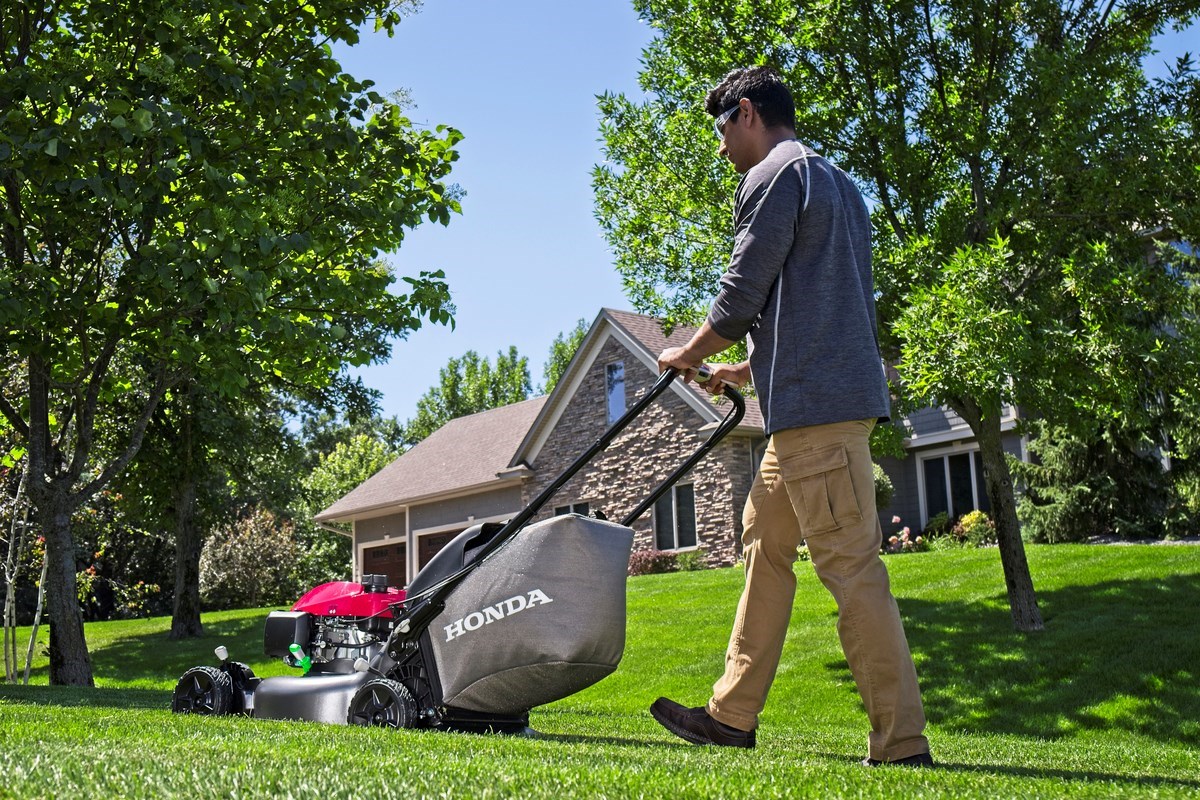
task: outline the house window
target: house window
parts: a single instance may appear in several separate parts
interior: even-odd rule
[[[554,509],[554,516],[560,516],[572,513],[578,514],[582,516],[588,516],[589,512],[589,504],[585,502],[580,503],[574,503],[569,505],[559,506]]]
[[[940,513],[945,513],[953,519],[976,509],[987,512],[990,508],[984,481],[984,473],[979,452],[975,451],[944,454],[922,459],[921,470],[924,487],[925,522]]]
[[[655,547],[660,550],[674,550],[690,548],[697,545],[695,514],[694,489],[692,485],[681,485],[675,487],[656,501],[654,514],[655,534]]]
[[[626,412],[624,365],[622,361],[607,365],[606,372],[607,414],[607,419],[610,424],[619,419]]]

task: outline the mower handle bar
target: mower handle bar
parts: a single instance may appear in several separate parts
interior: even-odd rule
[[[676,368],[667,368],[644,396],[621,416],[599,439],[536,497],[528,506],[507,522],[501,530],[485,544],[472,562],[421,593],[407,597],[398,604],[406,615],[400,620],[399,631],[407,637],[415,638],[440,611],[445,597],[470,572],[524,527],[552,497],[596,455],[607,448],[614,438],[663,393],[680,373]],[[745,401],[735,387],[725,383],[723,393],[734,406],[701,447],[642,501],[620,524],[628,527],[649,508],[741,422],[745,413]],[[707,369],[702,366],[699,377],[704,378]],[[427,597],[429,602],[413,604]]]

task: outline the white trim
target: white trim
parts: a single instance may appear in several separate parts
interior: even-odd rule
[[[975,435],[968,424],[963,421],[946,431],[928,434],[907,436],[902,442],[902,446],[907,449],[921,448],[948,443],[956,443],[961,440],[975,442]],[[1019,421],[1015,406],[1006,404],[1003,408],[1009,412],[1002,416],[1000,430],[1001,434],[1011,432],[1016,428]],[[952,413],[953,411],[945,407],[940,407],[936,409]]]
[[[534,463],[573,398],[610,338],[615,340],[654,374],[658,374],[657,353],[650,354],[640,342],[624,331],[606,312],[602,311],[589,335],[590,341],[584,340],[589,352],[576,354],[576,358],[583,355],[577,364],[573,358],[569,379],[564,386],[561,380],[513,457],[515,463]],[[677,381],[670,388],[705,419],[719,420],[714,409],[685,385]],[[627,388],[629,369],[626,373]]]
[[[383,539],[375,539],[368,542],[359,542],[355,537],[354,560],[352,580],[361,583],[362,578],[365,549],[384,546],[399,545],[405,545],[406,574],[409,569],[408,548],[405,537],[394,537],[390,534],[386,534]],[[410,579],[407,573],[404,577],[405,586]]]
[[[698,521],[699,516],[696,509],[697,494],[695,490],[695,484],[694,480],[690,482],[680,482],[671,487],[669,494],[671,501],[672,540],[676,546],[669,549],[670,552],[686,552],[699,549],[700,545],[700,539]],[[693,506],[693,526],[696,542],[693,546],[678,547],[678,529],[677,490],[685,486],[692,488]],[[658,523],[657,514],[652,514],[652,530],[654,537],[654,547],[658,550]]]
[[[980,453],[980,447],[976,441],[972,440],[968,442],[956,442],[951,446],[915,453],[920,526],[922,530],[928,523],[928,511],[926,499],[924,465],[925,461],[936,458],[946,459],[950,456],[968,453],[973,455],[969,460],[971,476],[972,495],[976,505],[978,505],[977,489],[979,485],[976,474],[974,453]],[[945,488],[948,507],[952,503],[949,463],[947,459],[945,465],[944,474]]]

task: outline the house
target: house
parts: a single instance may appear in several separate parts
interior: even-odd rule
[[[658,379],[657,356],[665,348],[686,343],[694,329],[678,328],[667,338],[656,319],[606,308],[600,312],[558,384],[550,394],[451,421],[315,517],[317,522],[352,537],[354,574],[386,574],[391,585],[405,585],[444,544],[472,524],[509,519],[549,485]],[[727,402],[714,402],[701,388],[678,381],[560,490],[538,519],[555,514],[601,512],[615,521],[628,513],[699,446],[730,409]],[[740,554],[741,512],[765,445],[761,412],[752,398],[742,423],[633,525],[636,549],[700,550],[710,566],[731,565]]]
[[[664,348],[684,344],[695,330],[681,327],[665,338],[656,319],[627,312],[602,309],[553,393],[453,420],[316,516],[317,522],[352,538],[354,574],[386,574],[391,585],[406,585],[441,547],[472,524],[508,520],[550,484],[658,379],[657,356]],[[538,519],[561,513],[602,513],[614,520],[620,519],[700,446],[728,410],[696,386],[676,382],[604,451],[560,490]],[[709,566],[732,565],[740,555],[741,511],[766,444],[761,410],[751,397],[742,423],[634,525],[636,549],[701,550]],[[974,509],[989,510],[978,447],[967,424],[947,409],[930,408],[904,418],[906,458],[879,459],[895,490],[891,505],[878,511],[885,532],[893,532],[892,516],[918,530],[942,510],[955,517]],[[1001,424],[1006,451],[1025,459],[1025,440],[1016,432],[1017,414],[1009,407]]]
[[[973,510],[990,511],[979,447],[968,424],[950,409],[942,407],[921,409],[903,418],[905,458],[881,457],[877,462],[892,481],[894,492],[891,504],[885,509],[880,509],[880,519],[886,533],[894,532],[898,526],[890,523],[893,516],[901,517],[901,525],[911,526],[915,530],[922,530],[931,518],[944,511],[953,519]],[[1001,410],[1001,441],[1006,453],[1028,461],[1027,438],[1018,431],[1019,414],[1014,406],[1004,406]]]

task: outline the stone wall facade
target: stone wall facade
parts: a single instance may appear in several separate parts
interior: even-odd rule
[[[619,522],[708,438],[710,430],[698,430],[708,422],[671,389],[666,391],[608,446],[563,487],[539,514],[539,520],[552,516],[554,507],[587,502],[591,511],[601,511],[611,520]],[[632,407],[659,377],[628,351],[616,338],[610,338],[589,370],[532,465],[536,474],[524,485],[523,500],[527,505],[607,430],[606,368],[610,363],[624,362],[626,407]],[[677,483],[694,485],[697,539],[708,566],[728,566],[740,557],[741,513],[754,474],[753,440],[732,434]],[[652,507],[633,523],[636,549],[652,549],[655,543]]]

